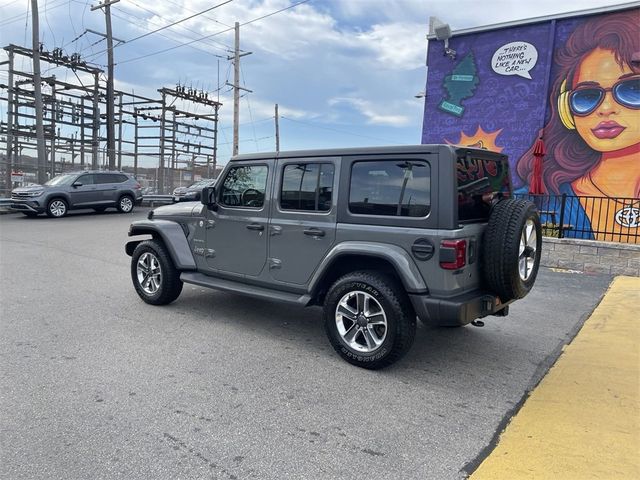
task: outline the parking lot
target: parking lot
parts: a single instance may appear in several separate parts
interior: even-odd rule
[[[488,317],[484,328],[433,328],[419,324],[416,341],[408,356],[385,371],[369,371],[350,366],[336,355],[325,336],[319,310],[262,301],[186,285],[178,301],[164,308],[143,304],[132,287],[124,246],[130,221],[146,217],[146,208],[138,208],[131,214],[80,212],[61,219],[0,215],[0,478],[166,478],[271,479],[294,478],[456,479],[465,477],[481,460],[528,390],[535,386],[602,297],[611,277],[542,270],[532,294],[513,305],[508,318]]]

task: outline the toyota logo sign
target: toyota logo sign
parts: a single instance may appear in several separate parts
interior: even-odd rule
[[[615,217],[616,222],[620,225],[624,227],[631,228],[636,228],[640,226],[640,208],[632,207],[626,207],[617,211]]]

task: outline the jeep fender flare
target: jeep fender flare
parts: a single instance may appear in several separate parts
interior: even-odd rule
[[[196,270],[196,264],[184,231],[180,224],[172,221],[164,220],[143,220],[134,222],[130,226],[128,235],[133,236],[149,234],[156,238],[160,238],[163,242],[169,253],[174,263],[175,267],[179,270]],[[126,243],[125,250],[128,255],[132,256],[134,249],[144,240],[133,240]]]
[[[412,258],[404,249],[396,245],[381,243],[354,241],[348,241],[336,245],[325,257],[313,275],[309,283],[309,291],[315,296],[325,275],[340,258],[349,255],[355,255],[363,257],[374,257],[387,261],[393,266],[407,293],[416,294],[423,294],[428,292],[427,286]]]

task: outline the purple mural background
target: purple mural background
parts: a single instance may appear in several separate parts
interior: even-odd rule
[[[553,67],[553,46],[562,45],[581,20],[580,18],[545,22],[456,36],[450,39],[449,44],[457,53],[455,61],[445,55],[443,43],[435,40],[429,42],[427,59],[428,71],[422,143],[459,143],[463,132],[468,138],[475,135],[479,127],[489,135],[499,131],[494,144],[508,155],[513,166],[518,160],[533,144],[548,115],[548,83],[555,71]],[[445,80],[469,53],[473,52],[478,82],[472,95],[460,101],[465,110],[461,117],[441,110],[439,106],[450,94],[445,85]],[[492,67],[493,54],[503,46],[513,42],[527,42],[536,48],[538,56],[535,66],[529,71],[530,79],[517,75],[505,75],[495,72]],[[523,185],[512,167],[513,182],[516,188]]]

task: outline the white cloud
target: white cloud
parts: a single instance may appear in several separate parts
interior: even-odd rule
[[[372,101],[359,98],[339,97],[329,99],[329,105],[334,106],[342,104],[347,104],[354,108],[367,119],[368,124],[385,126],[400,127],[409,125],[411,121],[411,117],[407,115],[389,113],[389,105],[385,104],[376,107]],[[385,113],[381,112],[384,108]]]

